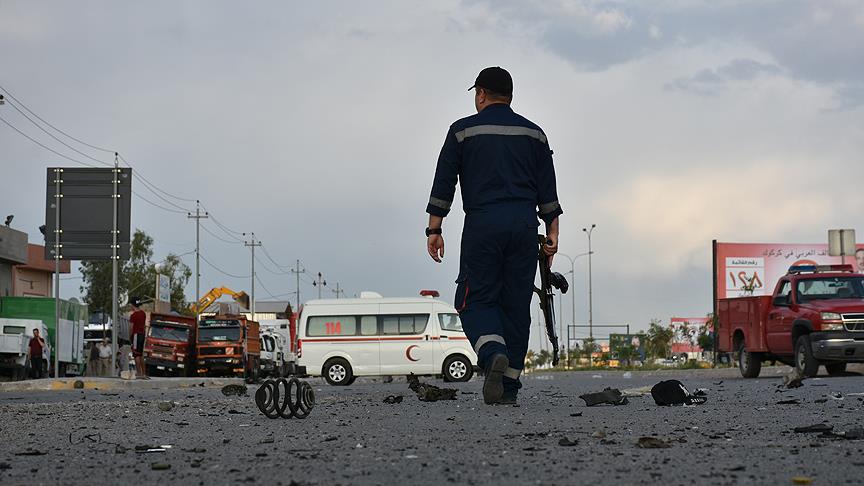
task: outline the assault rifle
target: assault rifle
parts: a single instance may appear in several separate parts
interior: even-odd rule
[[[559,359],[559,343],[555,328],[554,301],[554,293],[553,288],[558,289],[565,295],[569,288],[569,284],[564,276],[557,272],[551,272],[549,265],[549,258],[544,252],[544,246],[548,241],[545,235],[538,235],[539,247],[538,259],[541,287],[534,289],[539,298],[541,309],[543,313],[546,327],[547,335],[553,349],[553,357],[552,362],[553,366],[557,366]]]

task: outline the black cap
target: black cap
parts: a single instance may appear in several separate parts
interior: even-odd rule
[[[476,87],[481,87],[502,95],[512,96],[513,88],[513,83],[511,75],[505,69],[496,66],[483,69],[478,75],[474,84],[468,89],[470,90]]]
[[[142,303],[142,299],[138,297],[132,297],[130,300],[130,304],[135,307],[140,307]]]

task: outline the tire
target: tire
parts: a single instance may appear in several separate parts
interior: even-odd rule
[[[471,379],[473,375],[473,367],[470,362],[465,356],[459,355],[453,355],[445,360],[442,369],[443,378],[445,382],[465,382]]]
[[[327,362],[322,369],[322,374],[327,382],[329,384],[333,386],[346,386],[353,382],[353,371],[349,363],[344,358],[334,358]]]
[[[825,364],[826,370],[830,376],[836,376],[843,375],[846,371],[847,363],[843,362],[834,362]]]
[[[761,353],[752,353],[747,351],[743,341],[739,348],[739,354],[738,363],[741,374],[744,378],[757,378],[761,371],[762,361],[762,357]]]
[[[815,359],[812,353],[812,349],[809,335],[803,335],[797,339],[795,349],[795,365],[799,372],[805,377],[814,377],[818,374],[819,364],[818,360]]]

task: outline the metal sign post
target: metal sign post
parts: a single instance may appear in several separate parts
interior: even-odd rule
[[[116,366],[116,354],[118,350],[118,342],[117,338],[118,330],[118,270],[119,257],[118,252],[119,248],[118,243],[118,205],[119,197],[118,188],[120,173],[117,153],[115,153],[115,160],[112,180],[113,188],[113,196],[112,194],[113,208],[112,241],[112,340],[111,373],[112,377]]]
[[[60,199],[62,196],[60,188],[62,168],[54,168],[55,185],[54,208],[55,217],[54,256],[55,265],[54,282],[55,312],[55,336],[54,349],[52,353],[54,356],[54,379],[59,378],[60,320],[61,316],[60,305],[60,290],[59,286],[60,278],[61,235],[60,222]]]

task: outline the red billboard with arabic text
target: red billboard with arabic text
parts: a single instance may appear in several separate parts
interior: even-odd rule
[[[752,283],[753,289],[752,296],[771,295],[779,278],[787,273],[791,265],[818,265],[841,264],[841,257],[828,256],[828,244],[781,244],[729,243],[716,242],[717,298],[737,297],[749,294],[744,288]],[[855,256],[845,256],[845,262],[859,272],[864,274],[864,244],[858,244]]]

